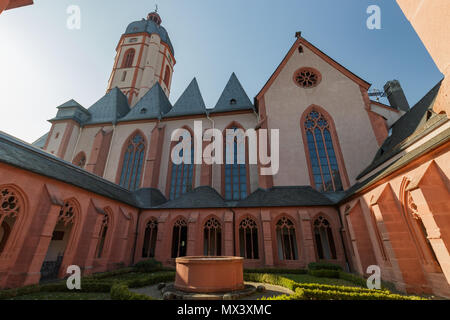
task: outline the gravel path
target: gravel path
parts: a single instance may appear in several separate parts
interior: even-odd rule
[[[262,285],[267,289],[261,293],[256,293],[250,296],[240,299],[243,300],[256,300],[263,297],[270,297],[282,295],[286,294],[289,295],[294,294],[294,292],[284,287],[269,284],[261,283],[249,282],[245,282],[245,284],[255,285],[254,286]],[[130,291],[137,293],[144,294],[156,299],[162,299],[161,291],[157,289],[158,285],[146,286],[148,287],[130,289]]]

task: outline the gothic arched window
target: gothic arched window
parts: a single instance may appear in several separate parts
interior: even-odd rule
[[[133,48],[129,49],[125,52],[124,57],[122,64],[122,68],[129,68],[133,66],[133,63],[135,55],[135,49],[131,49]]]
[[[314,234],[316,242],[316,246],[319,259],[324,259],[328,260],[332,259],[336,259],[336,252],[334,240],[332,230],[329,221],[320,215],[314,222]]]
[[[238,200],[246,198],[248,194],[248,177],[246,160],[245,137],[243,137],[238,141],[238,134],[236,134],[233,139],[233,143],[226,143],[224,155],[225,160],[224,177],[224,195],[226,200]],[[230,139],[227,136],[227,130],[234,130],[235,133],[239,128],[234,126],[225,130],[226,136],[225,134],[226,139]],[[228,149],[232,147],[232,151]]]
[[[97,258],[101,258],[104,250],[108,229],[110,219],[108,214],[106,212],[102,218],[102,222],[101,227],[99,233],[99,238],[96,252],[96,256]]]
[[[187,224],[186,220],[181,218],[181,219],[177,220],[173,227],[172,248],[172,258],[186,256],[187,250]]]
[[[158,223],[156,219],[152,218],[147,224],[145,230],[144,240],[142,253],[142,257],[144,258],[155,257],[155,252],[157,236],[158,228]]]
[[[313,179],[316,188],[320,191],[338,191],[343,190],[342,182],[337,159],[333,144],[332,136],[330,132],[330,125],[327,119],[322,114],[317,111],[313,110],[306,117],[304,125],[310,160]]]
[[[122,170],[119,184],[123,187],[128,189],[132,191],[139,188],[141,178],[144,159],[145,151],[145,141],[142,135],[138,133],[128,140],[127,146],[123,158]]]
[[[172,200],[177,198],[183,194],[192,190],[193,186],[194,178],[194,144],[191,133],[189,136],[185,135],[185,136],[180,137],[180,143],[183,139],[185,142],[189,140],[191,150],[190,159],[190,163],[184,163],[187,162],[183,160],[180,164],[174,164],[170,159],[171,167],[169,175],[170,179],[169,198]],[[184,158],[183,149],[180,149],[179,154],[180,159],[184,159]],[[189,131],[185,131],[187,135]],[[175,147],[175,143],[173,147]]]
[[[215,218],[213,217],[206,221],[204,228],[204,256],[220,256],[221,254],[222,239],[221,228],[221,223]]]
[[[6,246],[8,240],[10,236],[18,215],[22,212],[23,208],[22,207],[23,205],[16,191],[12,188],[7,187],[1,189],[0,194],[0,255],[1,255]]]
[[[298,260],[298,253],[297,244],[296,240],[295,227],[291,220],[285,217],[283,217],[277,222],[276,227],[277,239],[279,259],[282,260]]]
[[[252,218],[246,217],[248,218],[243,219],[239,225],[239,235],[240,255],[247,259],[259,259],[258,244],[258,230],[256,222]]]
[[[169,87],[170,77],[170,67],[167,65],[166,65],[164,78],[164,82],[167,88]]]

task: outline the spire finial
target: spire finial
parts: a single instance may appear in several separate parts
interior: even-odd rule
[[[155,13],[159,12],[158,11],[158,6],[159,5],[155,4]]]

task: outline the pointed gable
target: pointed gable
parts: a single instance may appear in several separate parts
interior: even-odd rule
[[[77,107],[83,108],[78,102],[73,99],[70,100],[57,107],[58,108]]]
[[[270,87],[281,72],[284,67],[297,49],[298,49],[300,45],[303,45],[327,63],[363,88],[367,90],[370,88],[371,84],[358,76],[343,66],[323,52],[315,46],[302,37],[300,35],[297,39],[284,58],[277,68],[263,87],[257,95],[256,98],[258,101]]]
[[[166,95],[158,82],[138,101],[138,102],[131,110],[127,115],[120,119],[120,122],[124,121],[128,121],[150,119],[159,119],[166,113],[170,111],[172,107]]]
[[[234,72],[233,72],[216,105],[209,113],[213,113],[233,111],[248,110],[254,110],[254,107]]]
[[[104,96],[88,109],[91,114],[91,119],[85,124],[110,123],[117,124],[117,120],[122,117],[128,113],[130,109],[128,103],[127,97],[123,94],[121,90],[117,88],[114,88]]]
[[[194,78],[170,111],[164,115],[164,118],[168,118],[181,116],[192,115],[206,115],[206,107],[199,88],[196,78]]]

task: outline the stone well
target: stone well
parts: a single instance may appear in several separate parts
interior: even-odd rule
[[[192,256],[190,257],[181,257],[176,259],[176,271],[175,288],[182,291],[200,293],[227,292],[236,291],[244,289],[243,270],[243,257],[211,256]]]

